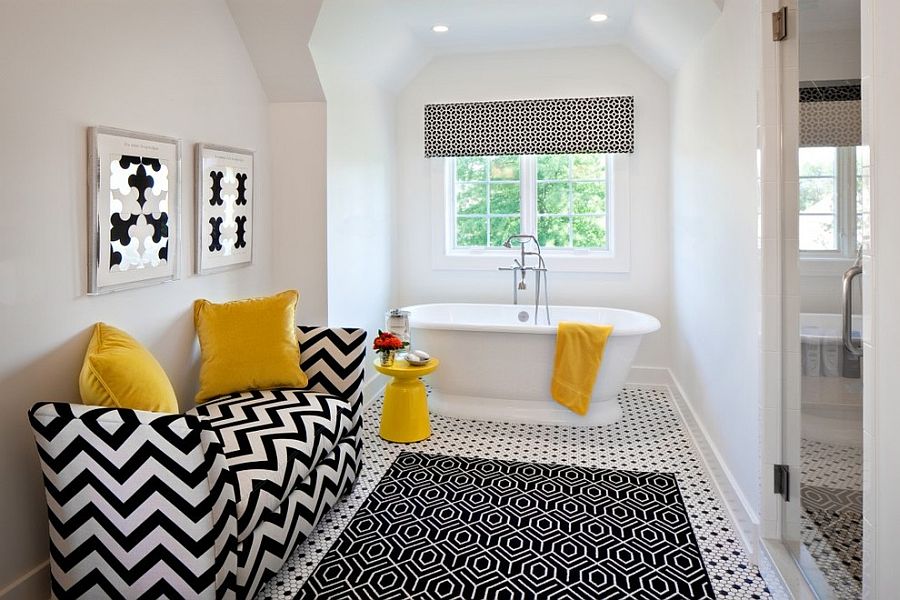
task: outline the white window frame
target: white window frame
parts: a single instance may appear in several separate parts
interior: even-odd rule
[[[549,271],[566,272],[626,273],[630,271],[630,196],[629,155],[608,155],[607,174],[607,250],[580,248],[541,248]],[[518,254],[516,249],[489,247],[455,248],[455,158],[431,158],[432,210],[432,267],[436,270],[495,270],[499,267],[509,265]],[[536,197],[534,161],[522,161],[522,197]],[[522,230],[535,229],[538,208],[534,205],[521,206]]]
[[[799,265],[800,275],[830,277],[842,273],[856,261],[857,246],[860,242],[857,230],[857,178],[856,161],[858,160],[856,147],[836,147],[835,182],[836,222],[837,250],[799,250],[800,261]]]

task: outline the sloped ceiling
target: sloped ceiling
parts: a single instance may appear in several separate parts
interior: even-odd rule
[[[410,80],[432,57],[440,55],[553,47],[625,45],[664,77],[672,76],[721,14],[723,0],[226,0],[271,102],[324,100],[320,77],[346,81],[363,80],[394,90]],[[604,23],[591,23],[587,17],[595,13],[606,13],[610,18]],[[437,23],[448,25],[450,32],[435,35],[430,28]]]
[[[323,0],[225,0],[228,6],[269,100],[273,102],[291,102],[324,101],[324,96],[309,47],[309,40],[315,26]]]
[[[648,64],[666,77],[674,75],[693,50],[711,28],[721,14],[724,0],[679,0],[675,3],[671,0],[636,0],[632,3],[634,9],[625,44]]]

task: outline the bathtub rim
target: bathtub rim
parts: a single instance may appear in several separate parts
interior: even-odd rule
[[[524,309],[533,309],[534,306],[492,303],[482,303],[447,302],[443,303],[428,303],[404,306],[401,310],[410,312],[410,328],[452,331],[509,333],[520,334],[540,334],[544,335],[557,334],[557,325],[537,325],[530,323],[525,323],[513,325],[470,323],[453,323],[434,321],[425,321],[416,319],[414,311],[418,308],[438,306],[476,306],[513,308],[518,306]],[[646,326],[614,327],[610,337],[641,336],[656,332],[661,328],[661,321],[652,315],[635,310],[593,306],[551,305],[549,310],[560,309],[584,309],[610,311],[616,313],[635,315],[647,320]]]

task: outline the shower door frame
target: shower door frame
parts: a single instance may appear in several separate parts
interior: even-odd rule
[[[798,0],[760,0],[761,44],[758,141],[760,200],[760,251],[762,282],[760,349],[761,354],[760,445],[760,536],[757,557],[761,570],[776,597],[814,598],[814,589],[790,552],[784,539],[786,522],[799,527],[800,507],[800,435],[784,435],[799,431],[801,398],[799,237],[798,230],[799,198],[799,89]],[[876,72],[886,79],[883,63],[876,64],[875,46],[890,46],[890,33],[874,15],[900,11],[883,0],[861,0],[863,146],[869,146],[871,171],[871,237],[863,249],[863,343],[867,360],[863,360],[863,494],[863,598],[875,598],[888,589],[893,575],[884,568],[890,553],[881,549],[897,540],[888,530],[897,531],[900,519],[885,519],[885,511],[876,513],[876,493],[885,498],[888,486],[875,486],[878,473],[875,458],[898,448],[883,433],[888,426],[884,408],[875,420],[876,404],[889,400],[883,380],[891,378],[895,384],[900,376],[875,370],[874,344],[879,306],[886,306],[889,290],[873,285],[879,274],[874,270],[876,249],[893,243],[889,235],[900,238],[900,225],[892,223],[893,232],[886,234],[888,223],[877,221],[879,197],[887,197],[890,188],[900,197],[900,183],[889,171],[879,175],[877,164],[879,145],[897,154],[899,142],[877,138],[875,106]],[[788,10],[788,37],[780,42],[772,41],[771,14],[784,6]],[[787,465],[791,474],[789,503],[776,493],[773,474],[776,465]],[[878,515],[885,529],[876,530],[874,524]],[[892,410],[894,425],[900,425],[900,415]],[[888,122],[899,135],[900,123]],[[879,358],[885,361],[882,347]]]

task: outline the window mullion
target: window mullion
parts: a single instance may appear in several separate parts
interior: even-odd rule
[[[841,146],[838,150],[838,172],[837,177],[838,199],[838,226],[841,237],[840,250],[843,255],[848,257],[855,255],[856,228],[856,200],[855,196],[856,182],[855,148]]]
[[[536,157],[533,155],[523,155],[520,160],[520,232],[524,234],[537,236],[536,225],[536,207],[537,203],[536,182]]]
[[[447,197],[449,202],[445,212],[450,218],[451,223],[445,225],[445,230],[447,238],[445,241],[445,252],[457,247],[458,233],[458,227],[457,222],[458,218],[456,194],[457,196],[456,182],[457,162],[456,158],[445,158],[445,185]]]
[[[573,182],[574,174],[574,159],[573,155],[568,155],[568,179],[567,183],[568,203],[567,213],[568,221],[568,247],[574,247],[574,221],[573,217],[574,209],[574,186]]]

